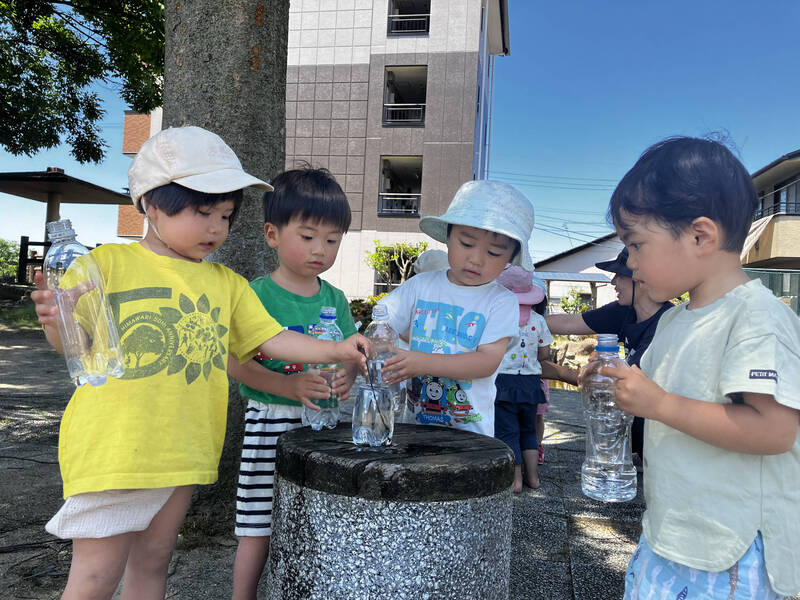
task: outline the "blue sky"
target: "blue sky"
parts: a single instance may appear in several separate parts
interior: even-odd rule
[[[747,169],[752,172],[784,154],[800,148],[800,83],[797,76],[797,41],[800,30],[800,3],[793,0],[678,0],[658,2],[636,0],[552,2],[536,0],[510,0],[511,56],[496,59],[490,176],[516,184],[533,200],[537,210],[537,230],[533,251],[538,260],[609,232],[604,213],[613,187],[647,146],[669,135],[702,135],[716,131],[726,132]],[[118,190],[125,186],[129,159],[120,154],[124,105],[109,88],[98,91],[107,99],[104,133],[109,149],[103,165],[78,165],[64,147],[29,157],[15,157],[0,151],[0,171],[42,170],[48,166],[60,166],[72,175]],[[11,240],[25,234],[40,240],[45,216],[44,205],[0,195],[6,218],[0,220],[0,237]],[[81,239],[87,243],[115,241],[116,207],[62,206],[62,215],[74,221]]]

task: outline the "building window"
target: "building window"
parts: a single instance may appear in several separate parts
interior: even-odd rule
[[[387,35],[393,36],[404,35],[428,35],[430,27],[430,0],[389,0],[389,9],[387,31]]]
[[[390,66],[385,69],[384,103],[383,112],[383,126],[424,126],[425,116],[427,80],[427,66]]]
[[[379,184],[378,216],[387,217],[418,217],[420,208],[422,172],[422,156],[381,156],[381,170]]]

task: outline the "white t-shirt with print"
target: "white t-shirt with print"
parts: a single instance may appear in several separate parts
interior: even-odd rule
[[[410,350],[439,354],[456,354],[476,351],[479,346],[507,337],[513,342],[518,334],[518,303],[513,293],[494,281],[480,286],[460,286],[449,281],[446,270],[417,274],[380,301],[388,307],[390,324],[401,334],[409,333]],[[489,436],[494,436],[494,405],[496,372],[489,377],[467,380],[457,380],[431,375],[413,378],[408,390],[414,405],[415,420],[419,423],[452,426]]]
[[[500,365],[498,372],[503,374],[524,375],[541,375],[542,371],[541,365],[538,360],[538,348],[550,346],[553,342],[553,338],[543,316],[531,309],[528,324],[519,327],[519,336],[516,342],[506,353]]]

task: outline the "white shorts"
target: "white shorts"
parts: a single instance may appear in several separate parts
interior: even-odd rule
[[[301,417],[303,407],[262,403],[248,399],[248,404],[245,414],[245,429],[236,501],[236,514],[235,535],[248,537],[271,536],[273,493],[276,447],[278,438],[282,433],[302,427]]]
[[[60,509],[45,526],[46,531],[62,539],[103,538],[126,533],[145,530],[173,493],[176,487],[167,488],[110,490],[78,494],[67,498]]]

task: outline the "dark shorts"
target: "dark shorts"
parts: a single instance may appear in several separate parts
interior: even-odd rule
[[[538,442],[536,434],[536,421],[538,405],[547,402],[541,386],[540,377],[536,375],[517,375],[501,374],[496,377],[495,422],[495,437],[508,445],[514,453],[516,464],[522,464],[522,452],[528,450],[538,450]]]

